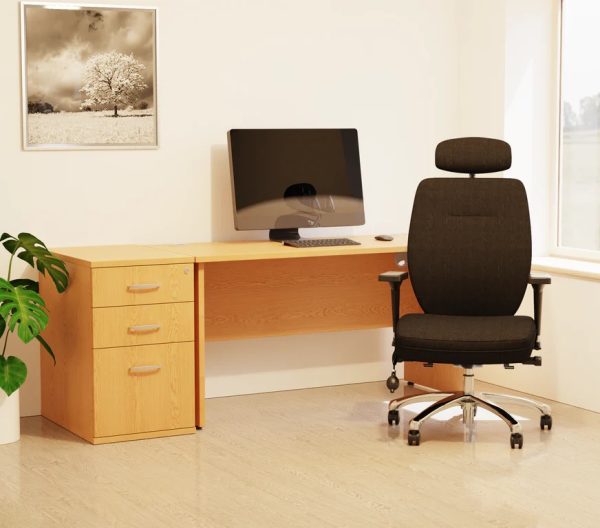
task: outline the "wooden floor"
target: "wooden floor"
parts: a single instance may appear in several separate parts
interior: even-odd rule
[[[423,425],[421,447],[407,447],[405,436],[410,411],[403,412],[401,427],[388,427],[385,401],[389,396],[382,383],[365,384],[207,400],[207,427],[193,435],[99,446],[90,445],[40,417],[23,419],[21,442],[0,447],[0,528],[73,527],[203,527],[218,528],[241,527],[436,527],[524,527],[600,527],[600,415],[560,404],[553,404],[554,430],[541,432],[535,412],[514,408],[516,414],[528,419],[523,421],[524,450],[510,450],[508,427],[479,411],[475,442],[465,442],[463,427],[458,419],[432,421]],[[481,383],[477,389],[497,389]]]

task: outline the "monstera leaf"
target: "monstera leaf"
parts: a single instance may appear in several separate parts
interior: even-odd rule
[[[25,343],[27,343],[38,336],[46,327],[48,320],[48,315],[45,309],[45,303],[38,293],[21,285],[14,285],[4,279],[0,278],[0,317],[4,320],[9,331],[13,332],[16,327],[19,338]]]
[[[27,368],[24,362],[18,358],[13,356],[6,358],[0,355],[0,388],[9,396],[23,384],[27,375]]]
[[[4,232],[0,238],[0,241],[8,251],[26,262],[33,267],[38,269],[45,276],[46,270],[53,281],[59,293],[61,293],[67,288],[69,275],[65,265],[62,261],[51,253],[43,242],[36,237],[28,233],[21,233],[16,237]]]
[[[39,294],[39,283],[31,279],[14,279],[9,281],[13,286],[22,286],[26,289],[34,291]]]
[[[26,289],[39,293],[39,283],[33,280],[29,279],[14,279],[9,282],[14,286],[21,286]],[[40,334],[35,337],[52,358],[55,365],[56,363],[56,359],[54,354],[50,346]],[[3,318],[0,316],[0,337],[3,335],[6,324]]]
[[[17,238],[4,232],[0,237],[0,242],[11,254],[7,280],[0,278],[0,338],[5,334],[3,349],[0,353],[0,388],[9,396],[23,384],[27,375],[26,364],[17,357],[6,355],[9,332],[15,332],[23,343],[27,343],[36,339],[56,363],[54,354],[50,346],[41,335],[48,323],[48,316],[45,303],[39,294],[39,285],[35,280],[21,278],[10,280],[10,275],[13,257],[16,256],[38,270],[44,276],[47,272],[54,283],[58,292],[61,293],[68,287],[69,277],[65,264],[51,253],[43,242],[29,233],[20,233]]]

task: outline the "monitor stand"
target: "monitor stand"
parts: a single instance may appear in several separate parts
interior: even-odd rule
[[[286,229],[269,229],[269,239],[273,241],[295,240],[299,240],[300,236],[297,228],[290,228]]]

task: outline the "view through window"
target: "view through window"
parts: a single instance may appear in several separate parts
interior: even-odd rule
[[[562,41],[561,88],[562,98],[561,141],[562,147],[559,205],[558,248],[597,251],[600,259],[600,61],[597,54],[600,49],[600,0],[563,0],[562,25]]]

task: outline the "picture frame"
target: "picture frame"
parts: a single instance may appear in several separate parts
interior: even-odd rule
[[[24,150],[158,149],[157,72],[158,9],[154,7],[74,3],[38,2],[22,1],[21,7],[22,146]]]

